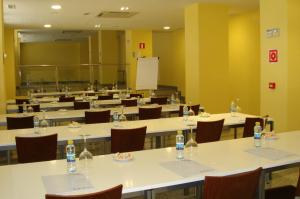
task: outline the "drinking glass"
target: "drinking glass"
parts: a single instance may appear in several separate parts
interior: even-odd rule
[[[194,126],[190,125],[190,137],[189,141],[185,144],[186,156],[187,159],[192,160],[193,160],[194,151],[197,146],[198,146],[196,141],[193,138],[193,127]]]
[[[87,145],[86,138],[90,135],[83,134],[85,135],[79,135],[83,137],[84,143],[84,150],[80,153],[79,158],[79,160],[92,160],[93,158],[93,156],[91,152],[87,150]]]
[[[127,121],[127,119],[124,113],[124,106],[121,106],[121,115],[119,116],[119,120],[120,122],[125,121]]]

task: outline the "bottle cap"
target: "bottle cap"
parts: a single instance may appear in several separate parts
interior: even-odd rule
[[[68,142],[68,145],[73,145],[74,141],[73,143],[73,140],[68,140],[67,144]]]
[[[255,122],[256,127],[257,126],[260,126],[260,122]]]
[[[177,133],[179,135],[181,135],[182,134],[182,130],[178,130]]]

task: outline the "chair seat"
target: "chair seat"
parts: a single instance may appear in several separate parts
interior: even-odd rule
[[[265,195],[265,199],[294,199],[295,197],[296,187],[295,187],[291,185],[286,185],[288,186],[277,187],[269,189],[266,190]]]

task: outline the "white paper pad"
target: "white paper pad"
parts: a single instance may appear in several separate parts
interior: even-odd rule
[[[189,177],[195,175],[206,172],[212,171],[215,170],[211,168],[204,165],[202,165],[197,162],[189,160],[176,160],[174,161],[164,162],[160,164],[163,167],[183,177]]]
[[[86,189],[93,188],[92,184],[89,181],[83,174],[66,174],[64,175],[63,175],[42,176],[42,178],[43,182],[48,194],[63,194],[61,193],[76,191]]]
[[[282,159],[287,158],[292,156],[296,156],[297,155],[288,152],[272,148],[266,147],[259,147],[255,148],[252,148],[245,151],[254,155],[268,159],[273,161]]]

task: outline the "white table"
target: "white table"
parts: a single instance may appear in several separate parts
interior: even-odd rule
[[[69,91],[68,94],[71,95],[79,95],[93,93],[97,94],[98,93],[114,93],[125,92],[128,90],[124,89],[116,89],[112,90],[108,90],[92,91]],[[32,93],[32,96],[35,97],[54,96],[58,96],[63,95],[66,93],[64,92],[45,92],[43,93]]]
[[[176,152],[175,148],[167,148],[141,151],[131,153],[134,157],[133,161],[127,162],[117,162],[112,159],[112,155],[96,156],[88,165],[86,169],[82,169],[81,163],[78,163],[78,172],[82,172],[88,179],[94,188],[73,192],[71,194],[78,194],[103,190],[119,184],[123,184],[123,194],[126,194],[143,191],[148,198],[155,198],[155,191],[161,188],[174,187],[194,183],[200,184],[207,175],[227,175],[234,174],[251,170],[261,167],[266,171],[282,169],[282,167],[299,165],[300,161],[300,147],[299,143],[300,137],[300,131],[279,134],[279,139],[267,142],[267,146],[275,149],[284,151],[296,155],[276,160],[271,160],[251,154],[245,151],[254,147],[252,138],[238,139],[201,144],[194,150],[192,161],[213,169],[208,171],[198,172],[184,176],[179,173],[174,172],[162,166],[162,164],[169,163],[174,161],[180,164],[176,159]],[[42,180],[42,176],[61,175],[66,174],[66,160],[56,160],[44,162],[3,166],[0,167],[0,174],[1,178],[0,185],[0,197],[4,199],[42,199],[47,192]],[[260,198],[264,199],[264,183],[260,183]],[[186,153],[185,156],[190,156]]]
[[[63,102],[51,101],[53,102],[46,103],[42,103],[40,104],[40,108],[41,110],[54,111],[61,109],[74,109],[74,102]],[[114,99],[112,100],[95,100],[93,101],[96,106],[101,106],[99,107],[106,106],[112,106],[121,105],[121,100],[119,99]],[[7,113],[16,113],[19,111],[18,106],[20,105],[13,104],[9,104],[11,105],[7,105]],[[150,102],[150,98],[143,98],[144,103],[146,103]]]
[[[121,108],[117,107],[118,108],[107,108],[80,110],[69,110],[55,111],[45,112],[46,119],[52,122],[74,121],[80,121],[84,119],[85,115],[85,111],[90,111],[111,110],[111,116],[116,110],[120,115],[121,111]],[[6,126],[6,117],[13,117],[24,116],[24,114],[22,113],[14,113],[12,114],[1,114],[0,117],[0,125],[2,126]],[[178,112],[179,110],[179,105],[162,105],[162,113]],[[127,115],[134,115],[138,114],[138,108],[140,107],[124,107],[124,114]],[[31,114],[38,116],[40,119],[42,118],[44,113],[40,112],[35,112]],[[147,106],[141,106],[144,107],[155,107],[158,105],[149,105]],[[26,115],[31,115],[27,113]]]

